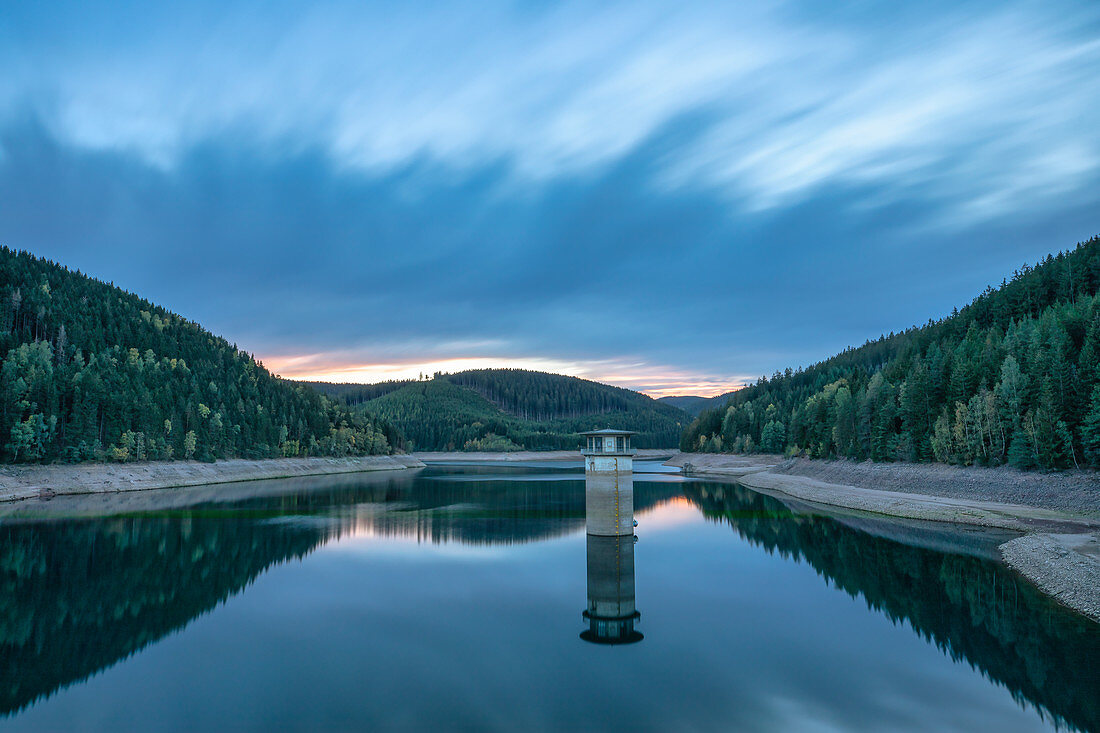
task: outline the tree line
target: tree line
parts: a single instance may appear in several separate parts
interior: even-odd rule
[[[0,246],[0,355],[0,450],[5,463],[101,460],[121,461],[192,458],[206,460],[231,457],[336,456],[390,452],[402,439],[393,427],[354,412],[305,386],[277,378],[247,353],[196,324],[125,291],[29,254]]]
[[[453,383],[472,389],[508,413],[522,419],[538,422],[636,410],[649,411],[679,420],[683,415],[677,408],[659,403],[637,392],[574,377],[519,369],[477,369],[444,376]]]
[[[408,382],[402,387],[362,403],[361,408],[377,419],[395,425],[414,450],[508,451],[513,450],[579,450],[582,431],[612,426],[639,432],[634,441],[638,447],[668,448],[676,445],[689,416],[677,408],[661,404],[641,394],[576,378],[522,370],[498,369],[435,375],[432,379]],[[343,393],[353,397],[363,393],[350,388]]]
[[[703,412],[681,436],[682,451],[762,452],[881,461],[936,461],[955,464],[1010,465],[1023,469],[1060,469],[1100,465],[1100,237],[1095,237],[1072,250],[1047,257],[1034,267],[1024,266],[997,288],[988,288],[970,304],[946,318],[872,341],[805,369],[787,370],[734,393],[724,406]]]

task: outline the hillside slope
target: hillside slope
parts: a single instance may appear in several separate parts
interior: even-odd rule
[[[657,401],[680,409],[693,416],[697,416],[703,411],[725,403],[732,393],[727,393],[717,397],[705,397],[693,395],[682,395],[659,397]]]
[[[464,450],[571,449],[579,447],[581,431],[611,426],[639,431],[635,442],[638,447],[673,448],[690,417],[679,409],[630,390],[568,376],[513,369],[491,369],[437,375],[432,380],[378,385],[333,385],[314,383],[315,388],[353,404],[398,428],[416,450]],[[382,394],[363,400],[375,391]]]
[[[997,289],[989,288],[970,304],[946,318],[872,341],[807,368],[783,372],[733,394],[723,406],[703,412],[683,434],[682,450],[792,452],[817,457],[838,456],[879,461],[904,460],[993,465],[1007,462],[1020,468],[1062,468],[1100,464],[1100,238],[1094,238],[1071,251],[1048,257],[1036,267],[1024,267]]]
[[[320,395],[310,388],[275,377],[246,353],[190,321],[123,290],[23,252],[0,248],[0,354],[5,355],[0,372],[0,448],[4,462],[246,457],[251,458],[303,455],[346,455],[388,452],[399,434]]]

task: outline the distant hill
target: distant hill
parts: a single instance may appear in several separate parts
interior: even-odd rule
[[[362,385],[308,384],[396,427],[416,450],[476,450],[575,449],[581,444],[578,432],[610,426],[639,431],[634,443],[639,447],[670,448],[677,445],[682,431],[692,417],[682,410],[633,391],[572,377],[516,369],[489,369],[437,375],[431,380]]]
[[[0,247],[0,394],[0,453],[4,462],[21,462],[246,457],[255,458],[302,455],[341,455],[389,452],[400,437],[398,432],[302,385],[277,378],[245,352],[190,321],[123,290],[24,252]]]
[[[714,407],[717,404],[724,404],[725,400],[730,396],[728,394],[717,397],[704,397],[692,395],[685,395],[669,396],[657,398],[658,402],[674,406],[684,411],[693,416],[698,416],[703,410]]]
[[[1050,256],[1034,267],[1025,266],[997,288],[990,288],[947,318],[871,341],[805,369],[789,370],[734,393],[717,408],[704,410],[683,435],[683,450],[793,452],[818,457],[841,456],[855,459],[937,461],[964,464],[1001,464],[1006,462],[1023,469],[1100,466],[1100,237],[1096,237],[1070,251]]]
[[[411,384],[416,383],[417,380],[393,380],[371,384],[316,382],[304,381],[299,383],[307,385],[325,395],[341,402],[348,406],[355,407]]]

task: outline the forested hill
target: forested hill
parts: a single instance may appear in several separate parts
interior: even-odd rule
[[[639,431],[634,443],[639,447],[674,447],[691,417],[683,411],[633,391],[573,377],[515,369],[489,369],[437,375],[429,380],[362,385],[310,383],[314,387],[395,425],[416,450],[464,450],[573,449],[580,447],[579,432],[608,426]]]
[[[4,462],[108,460],[336,455],[388,452],[398,434],[302,385],[276,378],[245,352],[187,320],[123,290],[23,252],[0,247],[0,354],[5,355],[0,373],[0,445]]]
[[[720,404],[725,404],[731,393],[727,393],[718,397],[706,397],[691,395],[684,395],[660,397],[658,401],[681,409],[693,416],[699,415],[703,410],[711,408]]]
[[[1022,469],[1100,466],[1100,236],[1075,248],[1020,270],[998,288],[990,288],[952,316],[873,341],[805,369],[776,375],[733,394],[724,406],[703,412],[682,435],[683,450],[788,452],[820,457],[838,456],[881,461],[906,460],[995,465],[1007,462]]]

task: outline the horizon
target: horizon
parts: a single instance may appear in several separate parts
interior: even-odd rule
[[[430,372],[426,371],[407,372],[405,367],[401,367],[399,372],[387,366],[387,373],[395,373],[400,376],[390,376],[370,382],[362,381],[307,377],[303,378],[289,376],[269,367],[267,363],[257,358],[259,362],[276,376],[287,380],[309,383],[324,383],[340,385],[367,385],[391,382],[405,382],[428,381],[438,376],[449,376],[467,371],[482,370],[520,370],[544,373],[559,376],[576,378],[601,384],[630,390],[655,399],[666,397],[717,397],[745,388],[748,384],[735,386],[731,389],[711,394],[689,394],[678,392],[670,392],[666,394],[655,394],[592,377],[558,371],[550,371],[546,368],[533,368],[539,365],[523,366],[495,366],[496,362],[490,358],[485,358],[483,363],[479,360],[460,361],[458,369],[436,369]],[[338,372],[331,376],[338,377],[345,376],[344,372]],[[361,372],[352,372],[353,376]]]
[[[500,366],[501,360],[485,357],[424,364],[402,365],[363,365],[330,374],[298,376],[288,375],[273,367],[256,354],[243,349],[275,376],[289,381],[326,383],[345,385],[368,385],[388,382],[427,381],[439,374],[444,376],[474,370],[514,369],[532,371],[577,378],[600,383],[609,386],[626,388],[654,399],[665,397],[700,397],[708,399],[725,395],[754,385],[759,379],[771,378],[767,374],[734,386],[712,387],[690,393],[677,391],[673,388],[648,391],[612,381],[615,377],[603,378],[554,369],[554,364],[535,360],[512,362],[507,366]],[[903,329],[868,338],[861,344],[852,344],[841,349],[838,353],[853,349],[915,329],[920,329],[929,323],[942,321],[942,319],[930,319],[922,324],[913,324]],[[786,367],[796,372],[808,369],[836,355],[831,354],[809,363]],[[143,296],[114,282],[99,280],[138,297]],[[1024,264],[1011,275],[1039,266],[1042,262]],[[47,260],[63,268],[91,277],[86,273],[68,267],[63,263]],[[1072,247],[1051,254],[1053,256],[1073,252]],[[210,332],[215,336],[236,343],[227,335]],[[363,375],[373,376],[383,375],[368,381],[357,379]],[[961,306],[966,307],[979,297],[981,292]],[[38,257],[35,253],[27,250],[16,250]],[[1086,244],[1093,239],[1100,238],[1098,234],[1089,240],[1076,245]],[[1010,282],[1012,278],[1005,276],[1001,282]],[[205,328],[201,323],[191,321],[201,328]],[[308,364],[309,356],[300,359]],[[999,289],[992,283],[989,288]],[[784,370],[777,370],[772,376]]]
[[[1100,7],[1086,2],[929,4],[916,8],[845,5],[824,12],[809,2],[776,3],[745,9],[660,3],[592,6],[491,3],[471,12],[440,6],[435,13],[371,4],[317,8],[276,3],[261,17],[248,2],[167,8],[120,2],[104,12],[72,3],[52,9],[15,5],[0,17],[0,174],[0,241],[121,286],[241,345],[274,372],[290,379],[366,383],[472,368],[525,368],[585,378],[654,396],[723,394],[777,371],[816,363],[850,347],[948,315],[1019,269],[1100,232],[1100,130],[1089,123],[1100,111]]]
[[[932,319],[874,337],[869,337],[861,344],[851,344],[838,351],[806,364],[791,365],[775,371],[772,375],[762,375],[729,388],[707,387],[692,393],[673,391],[674,388],[650,390],[637,389],[610,381],[613,377],[605,379],[560,371],[553,371],[538,362],[509,366],[498,366],[498,361],[488,357],[437,363],[423,366],[432,368],[430,372],[426,367],[415,372],[417,365],[393,367],[387,365],[365,366],[318,377],[291,377],[271,369],[276,376],[294,381],[331,383],[336,384],[377,384],[392,381],[408,381],[429,380],[440,374],[444,376],[470,370],[513,369],[544,372],[561,376],[569,376],[632,390],[655,399],[666,397],[700,397],[708,399],[725,395],[752,386],[762,379],[769,379],[789,368],[795,372],[803,371],[846,351],[857,349],[869,344],[943,320],[946,316],[939,319]],[[370,381],[357,381],[353,378],[358,374],[376,374],[380,372],[388,376]],[[1013,276],[1024,268],[1039,266],[1042,262],[1026,263],[1012,273]],[[961,310],[981,296],[981,292],[964,304],[953,308]],[[1050,254],[1055,256],[1073,251],[1073,247]],[[1074,247],[1100,237],[1100,233],[1084,242],[1075,243]],[[988,285],[996,291],[1000,284],[992,284]],[[1001,283],[1013,280],[1006,276]],[[348,379],[341,379],[345,376],[353,377]]]

